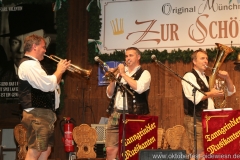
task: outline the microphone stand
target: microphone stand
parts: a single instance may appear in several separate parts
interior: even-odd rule
[[[199,89],[194,85],[190,82],[185,79],[179,75],[171,69],[163,64],[163,63],[157,60],[155,60],[156,64],[159,66],[161,65],[165,67],[166,68],[175,75],[189,84],[193,87],[192,94],[193,92],[194,102],[194,109],[193,113],[194,123],[193,127],[194,131],[194,155],[196,160],[197,156],[197,145],[196,130],[196,114],[195,111],[196,113],[195,105],[196,107],[195,103],[196,91],[198,91],[202,93],[202,94],[206,96],[206,94],[202,91]]]
[[[122,93],[123,101],[123,109],[122,118],[123,126],[122,141],[122,150],[121,155],[123,156],[123,160],[125,160],[125,125],[126,117],[125,113],[126,109],[125,102],[126,104],[125,95],[126,91],[132,96],[134,96],[134,94],[119,81],[114,74],[115,73],[113,73],[109,71],[105,68],[107,66],[101,63],[100,64],[100,65],[106,73],[110,78],[110,80],[115,80],[115,81],[119,86]]]

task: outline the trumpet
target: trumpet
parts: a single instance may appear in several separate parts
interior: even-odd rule
[[[111,81],[115,80],[118,73],[119,73],[118,66],[116,67],[111,71],[106,71],[104,77],[106,80]],[[127,66],[127,62],[126,64],[125,60],[122,64],[125,66]]]
[[[108,81],[114,81],[116,76],[119,72],[118,71],[118,67],[117,67],[112,70],[114,71],[108,71],[110,70],[106,71],[105,72],[105,73],[103,77],[105,78],[103,79],[106,79]]]
[[[89,70],[83,69],[75,65],[71,64],[70,65],[67,69],[67,70],[72,72],[75,73],[79,74],[89,79],[92,71],[92,69]],[[45,54],[43,55],[50,59],[56,62],[59,62],[61,59],[62,61],[62,59],[54,55],[51,55],[49,56]]]

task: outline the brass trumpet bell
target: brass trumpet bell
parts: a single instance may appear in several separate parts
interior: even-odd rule
[[[89,79],[92,71],[92,69],[89,70],[83,69],[75,65],[71,64],[70,65],[67,69],[67,70],[72,72],[75,73],[76,73],[83,76],[88,79]],[[45,54],[43,55],[50,59],[56,62],[59,62],[61,59],[62,61],[62,59],[54,55],[51,55],[49,56]]]
[[[108,81],[114,81],[119,73],[118,66],[116,67],[111,71],[109,71],[109,70],[105,72],[104,79],[106,79]],[[127,66],[126,62],[121,63],[125,66]]]
[[[119,72],[118,67],[117,67],[112,70],[114,71],[106,71],[104,76],[104,80],[105,79],[108,81],[114,81],[116,77]]]

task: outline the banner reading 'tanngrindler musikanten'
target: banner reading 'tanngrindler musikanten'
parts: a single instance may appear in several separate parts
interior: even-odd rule
[[[239,131],[240,125],[240,110],[221,110],[217,111],[204,111],[202,115],[203,133],[205,159],[208,160],[214,159],[215,160],[233,160],[240,159],[240,129]]]

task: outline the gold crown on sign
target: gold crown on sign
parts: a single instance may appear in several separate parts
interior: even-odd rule
[[[123,19],[121,17],[119,21],[120,21],[120,24],[118,24],[118,20],[116,17],[115,22],[113,21],[115,20],[110,21],[112,28],[114,36],[115,35],[119,35],[124,33],[123,23]]]

